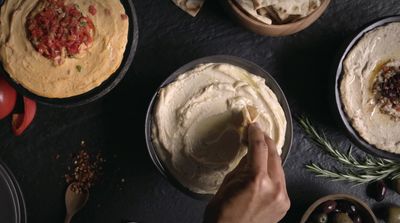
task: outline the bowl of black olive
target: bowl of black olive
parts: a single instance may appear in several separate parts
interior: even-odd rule
[[[337,194],[333,195],[329,195],[321,198],[312,204],[305,213],[301,219],[301,223],[378,223],[377,219],[370,207],[365,203],[357,198],[353,196],[345,194]]]

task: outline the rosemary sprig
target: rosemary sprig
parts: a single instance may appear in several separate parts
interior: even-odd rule
[[[371,181],[371,177],[370,175],[364,176],[360,176],[359,174],[352,172],[354,171],[344,172],[335,172],[325,169],[323,169],[320,165],[312,163],[312,164],[306,166],[309,170],[310,171],[316,174],[316,176],[321,177],[330,178],[334,181],[347,181],[359,184],[362,184],[367,183]]]
[[[343,171],[337,169],[334,171],[322,168],[320,165],[313,163],[306,165],[306,168],[320,177],[330,178],[335,181],[346,181],[361,184],[377,181],[387,178],[394,179],[400,178],[400,163],[387,159],[377,158],[367,155],[365,159],[360,160],[352,155],[353,146],[350,146],[347,153],[342,152],[329,140],[327,138],[324,133],[317,131],[310,121],[306,117],[302,117],[298,120],[300,124],[310,138],[325,152],[345,166],[350,169]]]

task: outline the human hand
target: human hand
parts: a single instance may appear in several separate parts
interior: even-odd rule
[[[204,223],[276,223],[284,217],[290,207],[290,201],[287,193],[284,172],[282,166],[281,159],[278,153],[274,142],[259,128],[257,124],[251,124],[248,129],[248,138],[249,148],[247,154],[233,171],[226,176],[218,191],[206,208],[204,219]]]

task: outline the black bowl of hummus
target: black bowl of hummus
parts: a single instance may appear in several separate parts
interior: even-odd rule
[[[0,26],[0,57],[2,73],[18,92],[40,103],[58,107],[68,107],[86,104],[102,97],[114,88],[123,78],[132,63],[138,41],[138,24],[134,6],[131,0],[111,0],[107,1],[91,0],[34,0],[30,1],[18,0],[5,0],[1,6],[0,17],[2,22]]]
[[[390,16],[373,22],[365,27],[353,38],[345,49],[340,59],[339,64],[336,70],[335,86],[335,100],[340,119],[351,138],[353,142],[365,151],[376,156],[396,160],[400,160],[400,34],[400,16]]]
[[[278,151],[284,163],[288,156],[292,143],[293,130],[290,109],[283,92],[272,76],[255,64],[240,58],[222,55],[206,57],[190,62],[173,73],[160,87],[152,99],[147,112],[145,127],[146,142],[151,159],[161,174],[169,180],[176,187],[193,198],[207,198],[216,193],[225,175],[235,168],[240,160],[247,152],[245,128],[250,123],[255,122],[259,123],[261,128],[276,142]]]

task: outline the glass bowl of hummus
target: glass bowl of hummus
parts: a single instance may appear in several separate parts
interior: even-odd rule
[[[278,151],[284,163],[288,156],[292,143],[293,130],[290,109],[283,92],[271,75],[255,64],[240,58],[222,55],[202,58],[186,64],[171,75],[167,79],[160,87],[152,99],[147,112],[145,128],[146,141],[149,153],[153,162],[161,174],[180,190],[194,198],[206,198],[216,193],[225,175],[235,168],[240,160],[247,154],[246,129],[247,125],[253,122],[259,123],[261,128],[276,142]]]
[[[0,70],[11,85],[20,93],[42,104],[59,107],[70,107],[86,104],[102,97],[114,88],[123,78],[132,63],[138,41],[138,26],[136,14],[132,1],[111,0],[106,2],[97,0],[34,0],[29,1],[17,0],[5,0],[0,9],[0,17],[2,22],[0,26]]]
[[[373,155],[394,160],[400,160],[400,43],[400,16],[390,16],[373,22],[362,28],[349,43],[344,50],[344,52],[339,59],[339,64],[336,70],[334,90],[335,109],[338,113],[339,120],[344,126],[353,142],[359,147],[365,151]]]
[[[323,14],[330,4],[330,0],[301,0],[297,1],[289,0],[219,0],[225,9],[231,16],[235,20],[248,29],[260,35],[273,36],[287,36],[304,30],[312,24]]]

